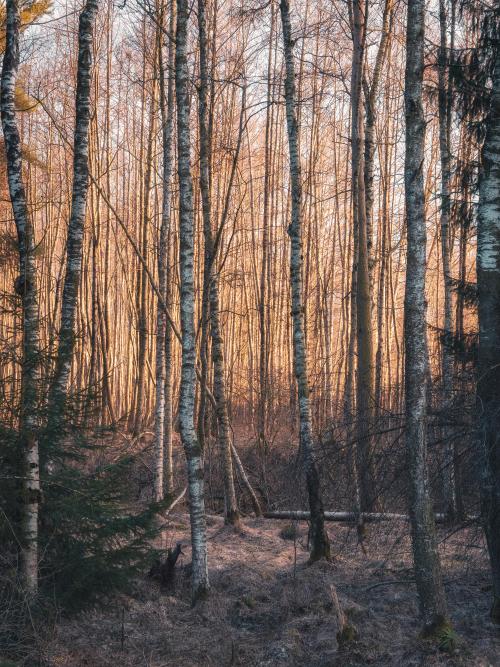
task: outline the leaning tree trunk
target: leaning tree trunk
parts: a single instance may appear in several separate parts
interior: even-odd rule
[[[193,265],[194,245],[194,226],[193,187],[190,162],[189,103],[187,51],[188,0],[177,0],[175,73],[177,108],[177,140],[178,154],[177,158],[179,190],[180,274],[180,305],[182,340],[182,361],[179,406],[180,433],[187,460],[192,544],[192,595],[193,603],[207,594],[209,590],[204,493],[204,479],[200,447],[197,441],[194,424],[195,384],[196,380],[195,357],[194,299]]]
[[[296,96],[292,38],[288,0],[281,0],[280,5],[282,22],[286,72],[285,85],[285,94],[289,152],[291,191],[291,222],[288,230],[291,245],[290,264],[293,335],[294,369],[297,383],[300,424],[300,442],[301,452],[304,459],[310,510],[310,561],[330,557],[330,545],[324,522],[324,512],[321,495],[319,474],[314,454],[308,380],[307,357],[304,335],[303,280],[302,275],[303,268],[302,217],[302,191],[300,158],[298,148],[298,125],[296,109]]]
[[[428,482],[426,434],[427,388],[427,359],[425,285],[426,261],[426,232],[424,202],[423,172],[425,137],[425,121],[423,111],[422,96],[424,61],[425,0],[408,0],[405,87],[406,152],[405,157],[405,195],[407,226],[407,258],[405,300],[405,385],[406,407],[406,445],[410,484],[410,513],[415,576],[425,634],[430,636],[439,635],[447,624],[447,610],[440,564],[435,535],[435,527]]]
[[[59,342],[55,370],[51,385],[48,403],[48,422],[47,433],[53,445],[59,439],[64,422],[69,376],[75,343],[75,327],[82,266],[82,250],[89,177],[89,141],[90,101],[92,70],[92,54],[93,26],[98,5],[97,0],[87,0],[79,19],[77,80],[75,104],[75,124],[73,150],[73,177],[71,210],[69,219],[66,252],[67,257],[61,309],[61,321],[59,333]]]
[[[207,298],[208,305],[214,372],[214,392],[218,425],[218,433],[224,480],[225,515],[226,523],[239,526],[239,514],[236,497],[231,451],[231,435],[225,383],[224,348],[220,320],[218,275],[215,269],[216,249],[214,242],[212,228],[209,172],[210,146],[207,117],[207,96],[209,83],[207,49],[207,37],[205,11],[205,0],[198,0],[199,56],[200,62],[199,110],[200,154],[200,184],[202,203],[203,224],[205,244],[205,255],[204,298]]]
[[[23,495],[21,549],[21,573],[26,592],[29,596],[36,595],[38,588],[38,516],[40,499],[39,454],[37,420],[38,397],[40,373],[40,354],[37,281],[35,259],[35,232],[28,209],[25,189],[22,178],[21,142],[16,120],[15,105],[16,82],[19,63],[19,46],[20,16],[18,0],[7,0],[6,7],[5,46],[1,80],[1,117],[5,146],[9,192],[17,233],[19,253],[19,275],[15,283],[15,289],[22,303],[23,345],[21,376],[21,395],[19,428],[21,453],[24,470],[22,476]]]
[[[477,266],[479,317],[479,355],[477,388],[480,423],[480,436],[483,459],[482,512],[493,577],[493,603],[491,614],[494,621],[500,624],[500,50],[497,42],[496,47],[491,105],[482,157],[483,162],[479,198]]]
[[[174,106],[173,83],[174,50],[173,33],[173,18],[174,1],[170,0],[169,7],[170,11],[169,24],[167,85],[165,87],[165,69],[161,44],[163,29],[163,15],[158,30],[158,58],[160,107],[162,126],[163,158],[162,187],[163,198],[162,203],[158,261],[158,287],[168,308],[169,302],[169,248],[168,243],[171,224],[171,191]],[[155,433],[155,448],[156,452],[155,471],[155,500],[162,500],[165,494],[169,495],[173,493],[172,447],[172,431],[171,378],[166,375],[171,376],[171,359],[166,360],[169,345],[170,329],[164,308],[158,302],[157,309],[156,362]]]

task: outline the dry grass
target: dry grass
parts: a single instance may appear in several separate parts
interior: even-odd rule
[[[152,580],[137,581],[132,596],[117,598],[107,610],[99,610],[59,624],[57,639],[47,647],[48,662],[55,667],[133,667],[270,666],[345,667],[360,665],[435,665],[500,666],[500,631],[488,621],[488,566],[483,547],[475,545],[472,530],[461,531],[440,544],[451,616],[460,641],[454,653],[446,653],[418,638],[417,604],[412,578],[408,536],[400,533],[403,527],[370,527],[366,556],[358,546],[354,531],[346,526],[328,525],[336,557],[334,562],[307,566],[306,525],[299,524],[295,541],[280,538],[282,523],[265,520],[246,520],[243,532],[235,533],[217,518],[210,520],[209,535],[212,592],[210,598],[193,609],[189,605],[189,534],[186,515],[178,515],[168,535],[168,546],[180,540],[184,545],[175,590],[166,595]],[[357,639],[338,647],[337,640],[338,622],[329,590],[334,585],[349,623],[357,626]]]

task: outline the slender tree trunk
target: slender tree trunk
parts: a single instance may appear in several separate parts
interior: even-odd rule
[[[480,438],[483,463],[482,500],[482,512],[493,577],[493,603],[490,615],[496,623],[500,623],[500,49],[497,41],[495,47],[495,60],[491,106],[487,122],[487,130],[482,156],[482,174],[480,182],[478,229],[477,269],[479,304],[479,356],[477,390],[480,421]]]
[[[239,515],[234,484],[234,477],[231,453],[231,436],[225,383],[224,350],[219,311],[219,294],[218,275],[215,270],[216,248],[214,242],[212,229],[210,187],[210,142],[207,112],[207,96],[209,84],[205,0],[198,0],[199,55],[200,61],[199,110],[200,154],[200,185],[202,200],[203,223],[205,244],[205,274],[204,279],[206,284],[209,315],[214,373],[214,394],[218,424],[218,433],[223,469],[225,504],[225,519],[228,524],[239,526]]]
[[[406,144],[405,167],[405,191],[407,226],[407,257],[405,303],[405,383],[406,405],[406,445],[410,484],[410,513],[415,576],[425,634],[438,636],[447,625],[447,610],[439,558],[436,542],[434,520],[428,482],[426,432],[427,390],[427,342],[425,290],[426,256],[426,232],[424,203],[423,172],[425,137],[425,123],[422,101],[424,58],[425,0],[408,0],[405,87]]]
[[[160,106],[162,125],[163,157],[162,190],[163,194],[158,259],[158,287],[168,307],[169,277],[169,235],[171,224],[171,187],[173,144],[174,102],[173,88],[174,84],[173,69],[174,63],[173,24],[174,0],[169,1],[169,26],[167,83],[165,86],[165,70],[161,45],[163,22],[163,16],[160,17],[162,25],[158,30],[158,58]],[[173,492],[172,445],[172,430],[171,377],[167,379],[166,372],[171,376],[171,361],[166,359],[168,349],[166,340],[170,333],[165,310],[159,303],[157,309],[156,366],[155,447],[156,453],[155,498],[159,500]]]
[[[273,85],[271,80],[272,72],[272,48],[275,26],[275,3],[271,1],[271,20],[268,55],[265,142],[264,150],[265,154],[264,177],[262,243],[262,255],[260,276],[258,309],[259,313],[259,395],[258,418],[258,441],[261,457],[263,477],[265,478],[265,463],[267,448],[267,411],[269,407],[269,394],[268,390],[269,374],[269,349],[268,342],[269,332],[266,323],[266,312],[269,296],[269,284],[266,288],[267,275],[269,263],[269,228],[271,165],[272,151],[271,141],[273,120]]]
[[[441,169],[441,198],[440,221],[441,253],[444,288],[444,317],[442,339],[442,379],[445,421],[449,422],[453,390],[453,357],[451,344],[452,328],[452,287],[450,271],[450,202],[451,159],[450,146],[451,112],[448,93],[449,81],[449,59],[447,45],[447,22],[445,0],[439,0],[440,34],[440,45],[438,57],[438,101],[439,123],[439,138]],[[449,428],[445,427],[443,433],[445,442],[444,447],[443,492],[445,504],[445,512],[452,521],[455,517],[457,510],[455,481],[454,448],[450,438]]]
[[[373,183],[374,177],[375,133],[376,110],[375,110],[381,75],[389,48],[392,25],[394,0],[385,0],[382,24],[382,32],[375,61],[371,86],[367,84],[366,76],[362,79],[365,83],[365,107],[366,111],[364,144],[364,173],[367,249],[369,274],[370,283],[373,290],[373,270],[375,258],[373,251],[373,213],[374,191]]]
[[[371,291],[368,246],[368,230],[367,226],[363,144],[363,133],[364,127],[361,102],[362,90],[363,65],[365,54],[366,28],[366,4],[361,0],[353,0],[352,7],[353,49],[351,83],[351,104],[352,116],[351,127],[352,149],[352,186],[353,222],[357,229],[358,239],[357,273],[356,279],[357,367],[356,402],[357,464],[360,486],[360,511],[365,512],[372,512],[376,505],[375,475],[373,456],[374,372],[372,319],[371,314]]]
[[[308,379],[307,357],[304,336],[303,281],[302,203],[302,190],[300,157],[298,149],[298,136],[297,107],[293,53],[293,43],[290,20],[288,0],[281,0],[280,5],[282,23],[286,73],[285,84],[285,94],[289,152],[291,191],[291,221],[288,231],[290,238],[290,268],[293,335],[294,369],[297,383],[300,425],[300,442],[301,452],[304,459],[310,510],[310,560],[315,561],[324,558],[330,559],[330,545],[324,522],[324,511],[321,495],[320,480],[314,452]]]
[[[93,43],[93,26],[98,6],[97,0],[87,0],[79,19],[78,46],[78,62],[75,107],[75,126],[73,146],[73,180],[71,209],[68,229],[66,251],[67,257],[61,309],[61,322],[59,332],[59,343],[54,376],[51,385],[48,404],[48,437],[58,439],[64,419],[69,377],[75,344],[75,331],[78,296],[82,267],[83,239],[89,180],[89,136]]]
[[[147,390],[147,377],[146,373],[148,336],[147,305],[147,277],[143,269],[140,273],[140,285],[138,289],[138,341],[139,345],[138,354],[138,364],[137,387],[134,421],[134,435],[138,436],[141,432],[145,413],[145,402]],[[151,105],[147,143],[143,190],[142,231],[142,245],[144,256],[147,252],[148,236],[150,224],[150,200],[153,169],[153,144],[155,139],[156,123],[156,111],[155,107],[156,99],[156,80],[157,62],[155,58],[153,69],[153,80]]]
[[[194,291],[193,275],[194,229],[193,188],[190,160],[189,105],[187,45],[188,0],[177,0],[175,72],[177,109],[177,131],[178,159],[180,247],[180,280],[182,347],[182,360],[179,411],[180,432],[187,459],[192,545],[192,595],[193,603],[208,594],[209,588],[204,497],[204,479],[201,454],[194,427],[194,414],[196,371],[195,366]]]
[[[17,0],[6,0],[5,49],[2,68],[0,105],[6,155],[8,187],[17,234],[19,253],[19,274],[15,283],[15,289],[22,303],[23,349],[22,356],[20,418],[19,422],[20,448],[24,469],[22,477],[23,495],[21,549],[21,575],[27,594],[34,597],[38,590],[38,519],[40,495],[38,427],[37,415],[40,372],[40,351],[37,280],[35,258],[35,236],[33,224],[28,209],[25,188],[22,177],[22,164],[21,145],[15,110],[16,83],[19,64],[19,48],[20,14]]]

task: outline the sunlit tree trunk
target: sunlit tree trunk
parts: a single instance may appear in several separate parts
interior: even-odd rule
[[[19,259],[19,274],[15,283],[15,289],[22,301],[22,323],[23,345],[21,368],[21,394],[19,427],[20,435],[20,450],[23,461],[22,498],[21,575],[27,594],[31,596],[36,595],[38,588],[38,518],[40,499],[39,453],[37,413],[40,372],[40,355],[38,297],[35,255],[36,244],[33,223],[28,210],[25,188],[22,177],[22,164],[21,145],[15,110],[16,85],[19,63],[19,48],[20,14],[17,0],[6,0],[5,49],[2,68],[0,101],[2,126],[4,136],[9,193],[17,232]]]
[[[310,510],[310,560],[314,561],[323,558],[330,558],[330,545],[324,522],[324,512],[321,495],[320,480],[314,452],[308,379],[307,354],[304,337],[303,278],[302,205],[302,190],[300,157],[298,149],[298,136],[297,107],[293,53],[293,43],[288,0],[281,0],[280,5],[283,33],[286,72],[285,87],[286,114],[288,135],[291,190],[291,220],[288,230],[290,238],[290,267],[293,335],[294,370],[297,383],[300,426],[300,441],[301,453],[304,459]]]
[[[234,477],[231,453],[231,436],[225,384],[224,350],[219,311],[219,286],[215,263],[217,250],[214,243],[212,228],[209,171],[210,155],[209,125],[207,116],[208,88],[209,84],[207,38],[205,8],[205,0],[198,0],[199,55],[200,61],[199,110],[200,149],[200,180],[206,260],[205,265],[205,279],[208,289],[208,302],[214,373],[214,393],[218,424],[218,431],[224,482],[225,518],[228,523],[238,526],[239,522],[239,515],[234,484]]]
[[[272,146],[271,142],[273,119],[273,85],[271,80],[273,59],[272,48],[275,29],[275,3],[271,1],[271,21],[268,54],[266,111],[265,140],[264,151],[265,155],[263,197],[262,255],[260,274],[258,310],[259,314],[259,394],[258,417],[258,441],[262,460],[263,472],[265,476],[265,456],[267,448],[267,439],[266,424],[267,416],[266,411],[270,408],[268,387],[269,377],[269,349],[268,340],[269,336],[267,316],[269,289],[267,278],[269,267],[269,231]]]
[[[405,90],[406,145],[405,162],[405,194],[407,229],[407,257],[405,303],[405,386],[406,408],[406,446],[410,485],[410,514],[415,576],[425,634],[439,636],[447,622],[447,610],[439,558],[436,542],[434,519],[428,481],[426,435],[427,389],[427,374],[428,370],[425,289],[426,259],[426,230],[424,204],[423,171],[425,139],[425,123],[422,101],[424,58],[425,0],[409,0],[407,22]]]
[[[171,222],[171,187],[173,147],[174,99],[173,90],[174,82],[173,69],[174,63],[173,24],[173,15],[174,1],[169,2],[167,80],[165,82],[165,69],[161,44],[164,19],[162,9],[160,27],[157,35],[159,43],[157,47],[158,55],[159,87],[163,150],[162,195],[163,193],[158,259],[158,287],[168,309],[171,277],[169,273],[169,241]],[[157,310],[156,362],[155,433],[156,466],[155,479],[155,498],[160,501],[165,494],[170,495],[173,491],[172,440],[171,358],[166,360],[169,344],[166,336],[171,337],[170,328],[164,308],[158,303]]]
[[[148,280],[145,272],[142,267],[137,294],[138,308],[138,341],[139,345],[137,367],[137,386],[134,421],[134,436],[141,433],[144,417],[147,387],[147,374],[148,322],[148,300],[147,286]],[[157,60],[156,53],[153,69],[153,80],[149,123],[146,154],[146,164],[144,170],[144,180],[143,189],[141,231],[142,241],[142,252],[146,257],[148,244],[149,230],[151,222],[151,187],[153,172],[153,147],[156,129],[156,84]]]
[[[177,132],[179,195],[180,271],[180,300],[182,343],[182,362],[179,407],[180,434],[187,458],[192,547],[192,596],[193,602],[206,595],[209,590],[204,493],[204,479],[201,454],[194,427],[195,384],[196,380],[195,356],[194,301],[193,266],[194,244],[193,234],[194,230],[193,189],[190,160],[189,103],[187,49],[187,29],[189,5],[187,0],[177,0],[175,74],[177,109]]]
[[[66,250],[67,258],[61,309],[61,321],[55,371],[51,386],[48,405],[48,438],[58,438],[64,417],[69,375],[71,367],[75,342],[75,331],[78,296],[82,267],[83,238],[89,179],[89,139],[90,105],[93,53],[92,43],[93,37],[93,26],[98,7],[97,0],[88,0],[80,15],[78,37],[78,58],[75,109],[75,126],[73,146],[73,180],[71,210],[68,227]]]
[[[479,305],[479,355],[477,388],[480,425],[479,433],[483,458],[482,513],[490,558],[493,580],[493,601],[491,616],[495,622],[500,623],[500,49],[497,41],[494,55],[495,61],[490,112],[486,124],[487,130],[482,156],[482,174],[480,182],[478,229],[477,270]]]
[[[364,174],[367,248],[370,283],[373,291],[373,270],[375,258],[373,251],[373,225],[374,181],[374,160],[376,143],[375,130],[377,98],[383,69],[389,48],[393,17],[394,0],[385,0],[382,23],[382,31],[374,66],[371,84],[368,84],[366,74],[363,78],[365,93],[365,107],[366,111],[364,144]]]

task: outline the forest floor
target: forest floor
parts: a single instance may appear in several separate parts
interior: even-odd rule
[[[188,516],[180,513],[171,518],[166,547],[182,541],[184,554],[178,562],[175,589],[165,592],[147,576],[135,583],[132,595],[116,597],[106,610],[93,611],[59,623],[55,639],[48,645],[49,664],[63,667],[148,667],[261,666],[348,667],[361,665],[392,666],[435,665],[500,666],[500,630],[488,619],[488,604],[490,600],[488,562],[477,530],[469,528],[439,538],[451,619],[458,638],[449,652],[417,637],[419,629],[416,593],[412,579],[410,543],[402,525],[370,525],[364,554],[352,527],[332,523],[328,525],[335,561],[307,566],[307,524],[297,524],[295,537],[286,522],[246,518],[241,532],[235,532],[216,517],[210,517],[208,530],[211,590],[210,598],[191,609],[189,571],[190,556]],[[357,630],[356,639],[339,646],[337,640],[338,622],[332,606],[331,586],[335,587],[347,619]]]

